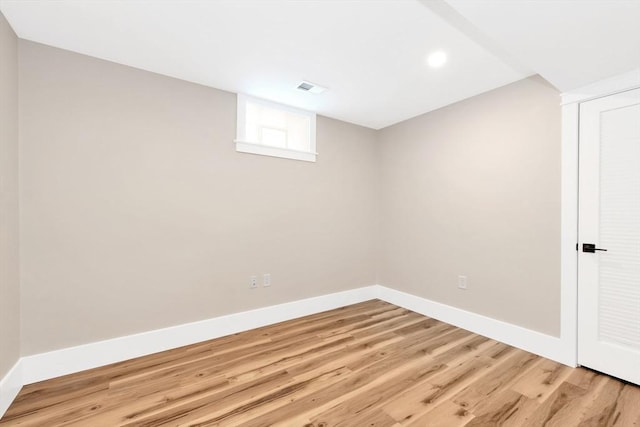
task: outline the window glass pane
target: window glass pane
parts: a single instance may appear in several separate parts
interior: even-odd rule
[[[246,134],[245,136],[247,141],[255,143],[259,143],[259,119],[260,113],[258,104],[247,102],[246,105],[246,119],[245,130]]]
[[[260,113],[259,120],[260,126],[273,128],[286,129],[287,123],[287,113],[283,111],[278,110],[265,106],[260,105],[258,108]]]
[[[309,117],[295,115],[291,115],[288,125],[288,133],[289,137],[288,142],[288,148],[301,151],[310,151],[310,121]]]
[[[236,151],[309,161],[315,161],[315,128],[316,118],[314,113],[249,97],[238,95],[238,133],[236,141]]]
[[[261,127],[261,144],[265,145],[283,148],[287,148],[287,132],[283,130],[279,129],[275,129],[266,127]]]

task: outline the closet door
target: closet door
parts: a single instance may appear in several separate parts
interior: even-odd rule
[[[640,385],[640,88],[618,94],[582,103],[580,107],[579,185],[578,306],[578,363]]]

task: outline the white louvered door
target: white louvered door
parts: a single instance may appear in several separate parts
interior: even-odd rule
[[[640,88],[618,94],[582,103],[580,108],[579,187],[578,317],[578,360],[580,364],[640,385]]]

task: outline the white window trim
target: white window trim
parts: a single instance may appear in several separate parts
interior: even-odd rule
[[[269,101],[242,94],[237,94],[237,129],[235,143],[237,152],[255,154],[304,161],[315,162],[317,154],[316,149],[316,114],[312,112]],[[246,139],[246,105],[248,100],[255,103],[309,117],[310,121],[310,151],[303,151],[278,147],[274,147],[255,143]]]
[[[307,161],[311,162],[315,162],[317,153],[289,149],[276,147],[272,147],[239,140],[235,140],[236,150],[238,152],[263,155],[274,157],[278,157],[290,159]]]

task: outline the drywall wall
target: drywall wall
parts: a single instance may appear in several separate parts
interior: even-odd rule
[[[560,322],[560,118],[559,93],[540,77],[532,77],[406,121],[379,131],[381,228],[379,284],[558,337]],[[459,275],[468,276],[468,290],[457,288]]]
[[[235,153],[236,95],[30,42],[20,41],[21,186],[23,267],[22,288],[22,354],[27,355],[363,286],[375,284],[375,228],[376,188],[372,185],[376,172],[376,147],[372,130],[319,116],[317,123],[318,162],[314,163]],[[247,289],[250,275],[271,274],[271,288]]]
[[[19,161],[18,157],[19,145],[18,120],[18,39],[3,15],[0,12],[0,380],[8,372],[20,356],[20,306],[19,259],[19,190],[18,181]]]
[[[27,355],[377,283],[555,336],[559,335],[559,247],[560,117],[558,92],[539,77],[530,78],[404,122],[378,132],[322,117],[318,117],[318,163],[309,163],[234,152],[236,95],[26,41],[20,41],[21,216],[22,250],[22,354]],[[272,274],[273,287],[248,290],[250,275]],[[457,275],[468,276],[469,290],[457,290]]]

